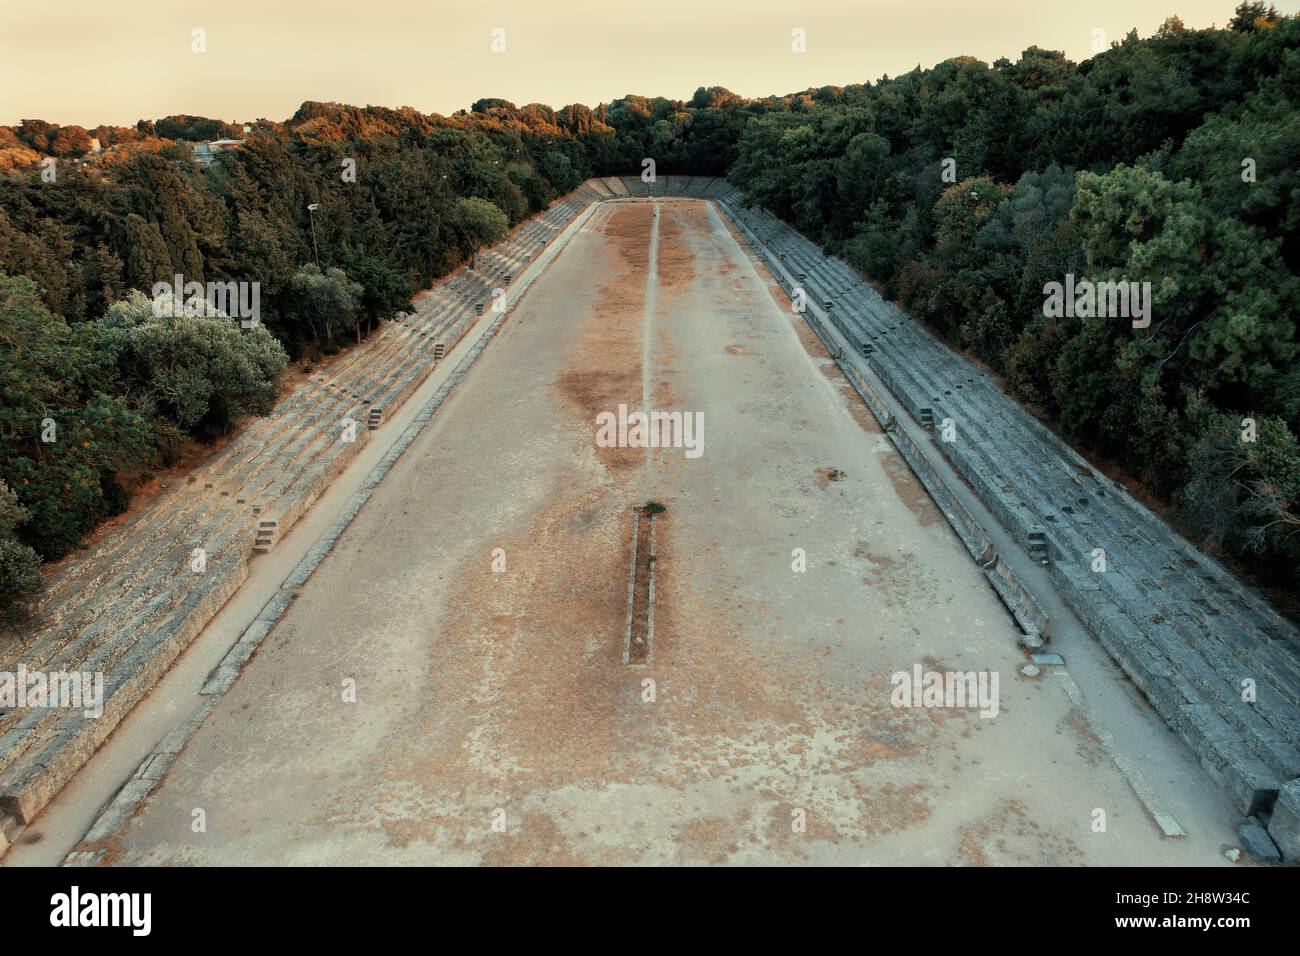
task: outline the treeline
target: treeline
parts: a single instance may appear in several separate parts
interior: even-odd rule
[[[1300,250],[1300,22],[1256,3],[1240,5],[1228,29],[1187,31],[1175,17],[1147,40],[1133,34],[1082,64],[1034,47],[1015,62],[961,58],[868,85],[812,91],[746,124],[731,175],[751,203],[762,204],[858,267],[915,316],[1004,377],[1009,392],[1051,420],[1069,440],[1137,477],[1200,541],[1249,565],[1267,583],[1294,591],[1300,583],[1300,343],[1297,339]],[[1067,278],[1151,283],[1151,325],[1138,329],[1124,319],[1045,317],[1045,285]]]
[[[130,487],[175,460],[187,441],[211,441],[241,416],[270,411],[289,359],[311,361],[369,333],[380,321],[408,308],[413,294],[582,181],[590,170],[620,162],[612,150],[615,133],[583,106],[557,111],[485,101],[474,112],[443,119],[416,112],[307,103],[285,124],[260,121],[249,129],[199,117],[172,117],[127,128],[86,130],[29,120],[0,132],[0,152],[27,151],[29,161],[0,174],[0,607],[30,596],[39,589],[38,563],[67,554],[102,519],[125,509]],[[206,305],[171,302],[161,311],[147,295],[179,274],[185,283],[258,283],[258,323],[250,328]],[[206,169],[194,161],[191,141],[242,138],[242,147],[221,153]]]
[[[1082,64],[1036,47],[990,65],[965,56],[878,82],[748,101],[721,87],[700,87],[688,101],[630,95],[593,109],[481,100],[451,117],[308,102],[288,121],[238,125],[191,115],[89,130],[26,120],[0,134],[0,480],[0,602],[31,592],[34,561],[66,554],[97,521],[125,506],[124,477],[167,463],[186,439],[211,439],[240,415],[268,410],[285,362],[332,352],[407,306],[411,295],[590,175],[639,174],[651,158],[658,174],[728,175],[746,194],[851,262],[947,339],[1002,375],[1010,392],[1054,422],[1070,440],[1139,477],[1203,542],[1247,563],[1269,583],[1299,584],[1300,374],[1295,314],[1300,180],[1300,21],[1258,3],[1241,3],[1227,29],[1187,30],[1173,17],[1150,39],[1131,34]],[[260,283],[260,335],[216,315],[146,317],[140,293],[180,273],[187,281]],[[1075,279],[1151,282],[1152,324],[1044,316],[1044,285]],[[192,143],[221,137],[245,140],[204,169],[193,161]],[[43,442],[51,419],[62,439]]]

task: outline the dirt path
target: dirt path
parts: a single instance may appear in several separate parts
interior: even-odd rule
[[[444,408],[390,475],[116,845],[109,859],[134,863],[912,863],[1181,864],[1218,862],[1232,820],[1188,762],[1184,841],[1163,840],[1061,685],[1045,674],[1024,678],[1013,624],[968,557],[830,363],[705,202],[658,201],[604,205],[535,287]],[[654,647],[645,667],[624,665],[633,507],[653,499],[668,508],[656,521]],[[703,451],[598,447],[595,418],[620,406],[703,414]],[[893,707],[891,675],[923,668],[998,674],[997,717],[969,709]],[[195,809],[203,809],[207,832],[194,833]]]

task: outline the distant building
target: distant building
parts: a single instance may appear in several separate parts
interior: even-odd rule
[[[201,166],[209,166],[215,161],[217,154],[223,151],[240,148],[244,145],[244,140],[232,139],[221,139],[215,141],[194,144],[192,148],[193,159]]]

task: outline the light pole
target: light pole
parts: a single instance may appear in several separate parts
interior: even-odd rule
[[[321,204],[317,203],[312,203],[307,206],[311,223],[311,227],[313,240],[313,248],[315,260],[318,270],[320,269],[320,265],[314,221],[314,212],[319,210]]]

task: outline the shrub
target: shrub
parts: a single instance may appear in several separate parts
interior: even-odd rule
[[[0,612],[8,611],[12,606],[39,593],[42,587],[42,580],[39,571],[40,558],[34,550],[16,538],[15,529],[28,518],[28,514],[19,504],[17,498],[4,481],[0,479]]]
[[[1270,416],[1256,420],[1254,441],[1250,441],[1241,416],[1216,413],[1188,453],[1191,476],[1180,496],[1180,511],[1187,520],[1217,546],[1274,559],[1273,578],[1294,582],[1300,551],[1300,444],[1283,420]]]
[[[344,343],[353,331],[361,309],[365,291],[360,283],[354,282],[340,268],[329,268],[323,271],[313,264],[307,264],[300,267],[289,282],[285,297],[289,303],[283,308],[286,314],[296,325],[295,336],[313,341],[318,355],[335,350]]]
[[[172,303],[163,308],[164,315],[156,315],[153,302],[137,291],[110,308],[102,323],[114,331],[124,386],[143,389],[166,418],[191,434],[203,436],[226,430],[233,421],[246,414],[266,414],[273,407],[288,360],[283,348],[260,324],[248,329],[206,306],[204,315],[185,315]]]
[[[83,533],[117,506],[105,495],[113,493],[111,476],[125,466],[147,464],[154,454],[152,429],[146,417],[130,407],[121,393],[116,346],[112,332],[96,323],[69,324],[46,309],[34,283],[25,277],[11,278],[0,274],[0,399],[4,405],[0,420],[0,474],[28,515],[15,526],[18,539],[50,560],[77,546]]]

